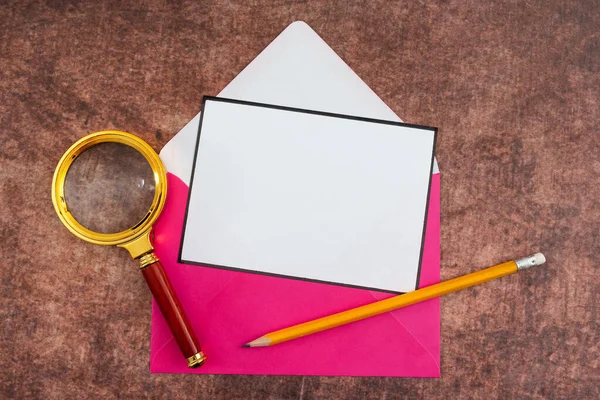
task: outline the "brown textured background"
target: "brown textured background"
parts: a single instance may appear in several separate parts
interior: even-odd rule
[[[0,1],[0,273],[1,279],[0,398],[187,398],[275,399],[510,398],[600,398],[600,256],[600,14],[598,1],[450,1],[430,2],[346,1],[316,2],[248,1],[242,2],[78,1]],[[441,380],[371,378],[149,375],[150,294],[126,252],[87,244],[70,235],[55,216],[50,197],[51,174],[63,150],[86,133],[113,127],[137,133],[159,149],[198,112],[202,94],[216,94],[290,22],[305,19],[404,121],[440,127],[437,155],[442,172],[442,279],[447,279],[512,257],[542,250],[548,258],[547,266],[442,298]]]

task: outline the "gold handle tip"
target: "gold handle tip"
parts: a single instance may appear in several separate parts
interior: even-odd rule
[[[206,359],[206,357],[203,352],[198,352],[198,353],[188,358],[187,359],[189,368],[195,368],[199,367],[205,363]]]
[[[519,271],[543,264],[547,261],[545,257],[542,253],[535,253],[534,255],[522,258],[515,260],[517,267]]]

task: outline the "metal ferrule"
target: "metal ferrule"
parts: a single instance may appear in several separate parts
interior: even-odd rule
[[[534,255],[526,257],[525,257],[515,260],[518,270],[519,271],[533,267],[539,265],[538,258]]]
[[[140,269],[142,269],[146,267],[159,261],[159,258],[155,256],[153,252],[141,256],[140,261]]]

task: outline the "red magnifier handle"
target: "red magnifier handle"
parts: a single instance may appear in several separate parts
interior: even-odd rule
[[[204,363],[205,357],[201,349],[187,317],[176,295],[160,262],[153,254],[143,256],[157,261],[145,266],[141,270],[153,296],[157,303],[180,349],[188,361],[188,366],[191,368],[199,367]]]

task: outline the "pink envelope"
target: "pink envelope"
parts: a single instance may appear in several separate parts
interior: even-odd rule
[[[164,211],[154,228],[154,243],[156,250],[190,320],[207,357],[207,363],[199,369],[189,369],[155,302],[153,306],[150,372],[158,373],[309,375],[356,376],[440,377],[440,337],[439,300],[435,299],[361,321],[271,347],[244,349],[240,346],[268,332],[389,297],[390,294],[378,292],[221,269],[177,263],[188,188],[176,175],[168,174],[168,196]],[[439,281],[440,258],[439,227],[440,183],[438,172],[432,178],[423,258],[420,279],[420,286],[427,286]]]

